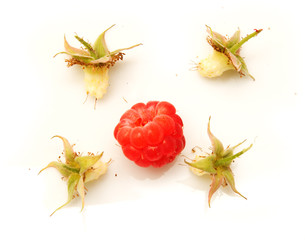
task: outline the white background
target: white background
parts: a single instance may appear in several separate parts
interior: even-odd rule
[[[61,239],[65,237],[72,239],[150,239],[258,239],[277,238],[304,239],[303,222],[297,218],[304,215],[304,133],[303,128],[304,70],[304,17],[300,1],[149,1],[30,1],[7,1],[1,4],[1,119],[1,235],[10,240],[17,237],[36,239]],[[151,100],[165,100],[174,104],[185,125],[186,148],[174,163],[160,169],[140,168],[124,157],[113,136],[113,130],[121,115],[135,103]],[[117,24],[105,35],[110,51],[142,42],[140,47],[127,51],[123,62],[118,62],[110,71],[110,86],[106,95],[94,108],[94,101],[91,97],[84,103],[86,96],[84,88],[82,70],[76,66],[67,69],[64,55],[53,58],[54,54],[63,50],[63,39],[64,33],[72,46],[79,47],[78,42],[73,37],[75,33],[93,42],[98,35],[112,24]],[[89,190],[84,211],[80,213],[81,202],[77,199],[51,217],[50,213],[67,200],[66,184],[55,169],[49,169],[37,176],[39,170],[58,157],[63,149],[60,139],[49,139],[56,134],[62,135],[75,144],[75,150],[82,152],[105,152],[103,161],[113,160],[108,172],[98,181],[87,186]],[[182,161],[187,157],[195,157],[191,150],[194,146],[200,146],[208,152],[210,144],[206,131],[209,116],[211,116],[211,131],[226,145],[238,143],[247,137],[244,147],[254,142],[253,148],[232,164],[237,188],[248,200],[235,195],[228,187],[220,189],[213,197],[209,209],[207,200],[210,181],[209,177],[198,177],[192,174]],[[206,43],[205,24],[217,32],[230,35],[239,27],[243,36],[258,28],[264,28],[258,36],[246,43],[241,52],[255,81],[232,72],[227,72],[220,78],[212,80],[203,78],[195,71],[190,70],[196,63],[211,52],[211,47]]]

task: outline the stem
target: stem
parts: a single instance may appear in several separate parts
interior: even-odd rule
[[[246,42],[250,39],[255,36],[263,30],[261,29],[257,30],[256,29],[253,33],[248,35],[239,42],[235,44],[230,48],[230,52],[234,54],[235,54],[240,47]]]

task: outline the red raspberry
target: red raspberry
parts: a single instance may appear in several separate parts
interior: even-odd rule
[[[126,111],[122,116],[114,131],[114,135],[116,139],[122,147],[123,152],[126,157],[142,167],[147,167],[151,166],[156,167],[161,167],[166,164],[172,162],[175,158],[185,147],[185,138],[183,134],[183,123],[181,118],[176,114],[176,110],[174,106],[167,102],[150,101],[146,104],[142,103],[135,104],[132,108]]]

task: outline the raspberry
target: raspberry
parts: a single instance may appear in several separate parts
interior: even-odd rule
[[[114,136],[118,142],[122,147],[123,152],[126,157],[142,167],[147,167],[152,166],[157,168],[174,161],[176,157],[185,147],[185,138],[183,134],[183,122],[179,115],[176,114],[176,110],[174,106],[167,102],[150,101],[146,104],[142,103],[137,103],[124,113],[121,118],[114,131]]]

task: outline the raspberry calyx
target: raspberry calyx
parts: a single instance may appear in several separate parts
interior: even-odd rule
[[[65,157],[65,162],[60,160],[51,162],[44,168],[37,174],[39,174],[43,171],[48,168],[53,167],[58,170],[63,177],[63,180],[67,181],[68,193],[68,199],[66,203],[56,209],[50,216],[51,216],[57,211],[65,206],[71,202],[75,197],[80,196],[82,201],[82,206],[81,210],[83,210],[85,201],[84,200],[87,189],[86,190],[85,184],[99,178],[106,173],[110,161],[105,163],[100,160],[103,156],[103,152],[97,155],[91,153],[87,153],[90,155],[83,156],[73,150],[73,145],[70,144],[67,139],[58,135],[53,136],[59,138],[63,141],[64,149],[63,153]]]
[[[185,163],[189,165],[192,172],[196,175],[201,176],[205,174],[210,174],[212,181],[210,188],[208,198],[208,203],[210,208],[210,202],[213,195],[221,186],[225,186],[229,185],[233,191],[242,197],[248,199],[238,192],[235,186],[235,182],[233,173],[230,167],[232,162],[246,152],[251,148],[253,144],[237,153],[234,153],[234,150],[243,143],[245,142],[245,140],[235,146],[224,148],[222,142],[213,135],[210,129],[210,117],[209,119],[207,131],[209,137],[212,145],[212,153],[206,156],[199,156],[198,154],[192,162],[185,161]]]

